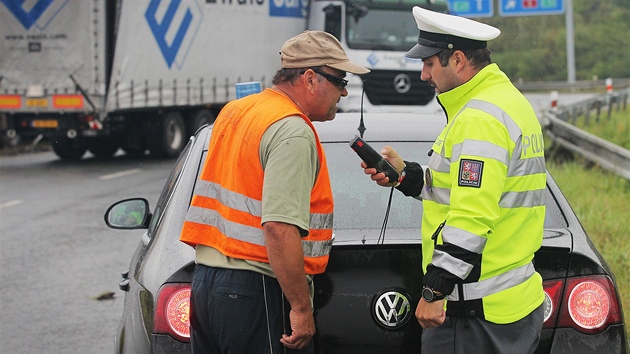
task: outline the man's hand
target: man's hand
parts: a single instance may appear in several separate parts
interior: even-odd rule
[[[292,331],[290,335],[284,334],[280,340],[282,344],[291,349],[302,349],[309,343],[315,333],[315,326],[312,305],[304,267],[304,255],[302,247],[302,239],[296,226],[280,222],[265,222],[263,226],[266,245],[270,264],[283,291],[291,307],[289,315]]]
[[[435,327],[442,325],[444,323],[445,319],[444,300],[440,300],[431,302],[427,302],[422,298],[418,304],[418,305],[415,313],[416,317],[422,328]]]
[[[384,157],[396,170],[400,174],[401,174],[405,166],[403,159],[399,156],[395,150],[389,146],[385,146],[381,151],[381,153]],[[371,179],[381,186],[391,187],[391,186],[398,181],[389,181],[389,178],[383,173],[378,171],[374,168],[368,168],[365,162],[361,161],[361,165],[364,170],[364,174],[371,175]]]
[[[290,335],[284,334],[283,335],[280,341],[285,347],[292,349],[302,349],[307,346],[316,332],[314,320],[312,312],[308,311],[303,313],[299,313],[293,310],[291,310],[289,315],[290,319],[292,333]]]

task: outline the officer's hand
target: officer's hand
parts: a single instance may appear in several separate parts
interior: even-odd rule
[[[381,151],[381,153],[388,162],[396,169],[399,174],[404,170],[405,164],[403,160],[394,149],[389,146],[385,146]],[[385,186],[389,187],[397,181],[389,181],[389,178],[383,173],[378,171],[374,168],[368,168],[365,162],[361,161],[361,165],[364,170],[365,174],[371,175],[371,179],[381,186]]]
[[[283,345],[291,349],[303,349],[309,344],[316,331],[313,315],[311,311],[301,313],[291,310],[290,313],[290,321],[292,333],[290,335],[284,334],[280,340]]]
[[[427,302],[423,299],[421,299],[417,307],[415,315],[422,328],[435,327],[439,326],[445,322],[444,300],[440,300],[431,302]]]

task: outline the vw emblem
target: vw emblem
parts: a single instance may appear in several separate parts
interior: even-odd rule
[[[399,74],[394,78],[393,83],[394,88],[397,93],[403,94],[409,91],[411,87],[411,81],[410,77],[406,74]]]
[[[408,322],[412,315],[410,302],[411,296],[406,293],[403,289],[397,288],[388,288],[375,295],[372,305],[372,315],[377,324],[386,329],[398,329],[402,327]]]

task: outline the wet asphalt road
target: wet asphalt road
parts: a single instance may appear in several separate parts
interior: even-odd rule
[[[114,349],[113,340],[123,308],[123,293],[118,287],[120,272],[128,268],[129,261],[142,235],[142,230],[125,231],[111,230],[104,224],[103,215],[108,206],[118,200],[135,196],[146,197],[153,207],[175,160],[132,159],[122,156],[106,161],[98,161],[87,156],[79,162],[63,162],[51,151],[0,157],[0,353],[112,353]]]

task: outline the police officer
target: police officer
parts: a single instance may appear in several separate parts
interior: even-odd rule
[[[472,20],[415,7],[412,12],[420,31],[418,42],[406,55],[410,58],[421,59],[425,65],[420,78],[435,87],[437,99],[446,113],[447,124],[433,145],[428,166],[425,171],[419,164],[403,160],[389,145],[381,149],[385,158],[406,177],[399,182],[390,180],[383,174],[362,164],[363,169],[380,185],[389,186],[394,182],[405,195],[423,199],[422,236],[424,273],[422,296],[416,310],[416,317],[423,329],[422,353],[531,353],[536,349],[542,328],[544,295],[541,275],[534,270],[533,259],[542,242],[545,213],[546,174],[541,128],[532,106],[490,58],[486,43],[501,34],[498,29]]]

